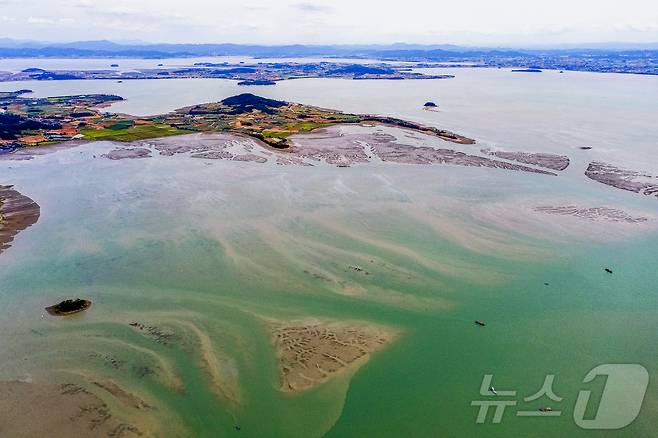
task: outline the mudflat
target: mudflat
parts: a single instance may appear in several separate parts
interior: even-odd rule
[[[105,402],[97,396],[80,386],[72,384],[42,384],[13,381],[0,382],[0,436],[29,438],[34,437],[66,438],[75,437],[86,438],[110,436],[115,437],[132,437],[143,436],[143,432],[135,426],[127,423],[114,416]]]
[[[395,330],[371,324],[357,322],[353,323],[349,322],[323,321],[310,319],[306,320],[271,324],[272,334],[272,341],[276,349],[280,367],[280,390],[286,392],[301,392],[319,385],[341,373],[355,370],[369,360],[371,354],[383,348],[398,336]]]
[[[40,207],[35,201],[17,191],[11,186],[4,186],[0,185],[0,253],[10,247],[16,235],[37,222],[40,215]]]

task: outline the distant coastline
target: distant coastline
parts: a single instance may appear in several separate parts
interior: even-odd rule
[[[124,71],[112,67],[90,70],[69,70],[43,69],[36,67],[29,67],[17,72],[0,71],[0,82],[43,80],[118,80],[201,78],[228,79],[239,81],[238,85],[275,85],[277,81],[304,78],[335,78],[359,80],[391,79],[402,80],[451,79],[454,75],[440,74],[425,74],[413,71],[406,66],[383,64],[366,65],[325,62],[313,62],[306,64],[294,62],[270,62],[250,65],[222,63],[196,63],[190,67],[166,67],[135,69]]]
[[[466,47],[447,45],[419,45],[403,44],[362,46],[338,45],[315,46],[311,45],[271,46],[228,44],[143,44],[139,45],[119,44],[107,41],[92,41],[62,44],[33,43],[25,44],[8,40],[3,43],[6,47],[0,47],[0,58],[62,58],[69,59],[92,58],[105,59],[122,58],[145,59],[186,58],[235,56],[250,57],[255,59],[318,58],[338,58],[353,59],[356,64],[366,59],[387,62],[440,63],[442,68],[477,67],[515,68],[526,66],[546,70],[583,71],[609,73],[623,73],[649,75],[658,75],[658,44],[614,45],[607,46],[603,45],[567,48],[537,49]]]

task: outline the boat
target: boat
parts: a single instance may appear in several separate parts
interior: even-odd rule
[[[480,326],[484,326],[482,327],[486,326],[486,323],[482,321],[476,320],[475,323]]]

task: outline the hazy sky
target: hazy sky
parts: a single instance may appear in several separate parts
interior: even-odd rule
[[[110,0],[0,0],[0,37],[57,41],[96,39],[160,42],[228,42],[270,44],[291,43],[389,43],[393,42],[526,45],[577,42],[606,42],[611,41],[658,42],[658,0],[373,0]]]

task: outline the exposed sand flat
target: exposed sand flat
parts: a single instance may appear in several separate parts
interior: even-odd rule
[[[198,152],[191,155],[192,158],[210,159],[215,160],[228,159],[232,159],[235,157],[231,153],[221,150],[218,151],[212,150],[208,151]]]
[[[311,161],[319,162],[323,161],[329,164],[336,165],[351,165],[357,163],[368,163],[370,157],[361,141],[365,136],[362,134],[345,134],[341,132],[340,127],[333,127],[319,129],[309,133],[292,136],[291,140],[294,145],[290,154],[296,157]]]
[[[71,384],[37,384],[12,381],[0,382],[0,436],[6,437],[37,438],[46,437],[50,438],[93,437],[129,437],[146,436],[136,426],[126,423],[112,414],[105,402],[95,395],[79,386]]]
[[[374,162],[383,162],[420,165],[441,164],[475,167],[484,167],[543,174],[555,176],[554,172],[477,155],[468,154],[458,150],[424,145],[448,145],[447,141],[460,144],[471,144],[473,140],[461,141],[422,131],[411,131],[403,127],[382,123],[374,126],[364,125],[359,126],[370,130],[365,132],[352,132],[343,125],[336,125],[289,137],[292,146],[283,151],[272,148],[257,139],[231,133],[199,133],[134,142],[129,148],[117,149],[103,156],[110,159],[137,158],[131,155],[148,156],[149,147],[166,156],[188,153],[193,158],[242,161],[258,163],[274,162],[279,165],[293,165],[310,166],[321,163],[343,167]],[[502,157],[530,164],[561,170],[570,164],[567,157],[548,154],[528,154],[518,153],[516,158]],[[384,126],[396,136],[383,132]],[[413,144],[406,144],[404,138],[411,139]],[[409,136],[410,131],[418,135]]]
[[[151,157],[151,153],[150,149],[142,148],[121,148],[119,147],[101,156],[113,160],[129,159],[142,158],[146,158]]]
[[[211,388],[215,394],[223,400],[234,405],[240,405],[240,398],[237,375],[237,371],[228,366],[228,361],[224,358],[220,359],[217,355],[212,341],[209,335],[207,334],[194,323],[179,321],[180,325],[191,332],[196,338],[199,349],[198,353],[201,359],[201,365],[211,379]]]
[[[361,322],[340,322],[309,319],[300,321],[284,322],[271,322],[272,341],[277,351],[280,371],[280,389],[285,392],[301,392],[322,384],[338,374],[348,371],[354,371],[367,362],[371,354],[382,349],[397,337],[398,333],[392,329]]]
[[[348,166],[359,163],[366,163],[377,159],[385,162],[422,165],[435,164],[448,164],[464,166],[487,167],[554,175],[552,172],[469,154],[453,149],[411,145],[400,142],[398,138],[390,134],[376,131],[363,133],[342,132],[340,125],[317,130],[310,134],[295,135],[290,138],[293,143],[293,149],[291,153],[298,157],[314,161],[324,161],[329,164],[341,166]],[[407,131],[400,129],[400,139]],[[427,141],[432,143],[432,138],[428,137]]]
[[[249,154],[245,154],[235,155],[233,158],[234,161],[255,162],[260,163],[264,163],[268,161],[265,157],[251,153],[247,153]]]
[[[210,336],[194,323],[181,320],[167,320],[162,322],[169,326],[177,326],[175,330],[168,328],[136,322],[131,322],[130,326],[155,342],[166,347],[178,346],[187,352],[198,356],[200,368],[204,370],[210,379],[211,389],[220,399],[236,406],[240,403],[238,383],[236,370],[229,365],[229,360],[218,356]]]
[[[4,186],[0,185],[0,253],[9,248],[16,235],[37,222],[40,215],[40,208],[38,204],[26,196],[13,189],[13,186]]]
[[[127,341],[111,338],[98,338],[96,342],[108,343],[119,348],[136,352],[141,357],[145,357],[142,361],[137,363],[132,369],[133,373],[143,370],[142,373],[151,374],[161,383],[165,386],[177,392],[183,393],[184,389],[184,385],[180,377],[176,372],[175,366],[165,357],[157,352],[147,348],[139,346]],[[97,352],[90,355],[90,358],[94,358],[115,369],[120,369],[124,367],[125,363],[120,359],[111,354]]]
[[[648,174],[640,172],[618,168],[616,166],[600,162],[591,162],[584,174],[589,178],[596,181],[616,188],[650,196],[654,195],[658,198],[658,177]]]
[[[123,389],[115,383],[111,381],[104,381],[102,382],[94,381],[93,384],[109,393],[125,406],[135,409],[142,410],[149,410],[154,408],[139,397]]]
[[[178,335],[172,330],[168,328],[164,328],[145,324],[137,322],[131,322],[129,325],[141,333],[155,342],[164,346],[168,346],[180,342],[180,336]]]
[[[566,206],[539,206],[535,208],[536,211],[550,214],[571,216],[583,218],[591,220],[601,220],[615,222],[638,223],[648,222],[649,218],[642,216],[634,216],[622,210],[606,207],[593,207],[589,208],[572,205]]]
[[[134,142],[142,147],[151,147],[164,156],[189,153],[192,158],[213,159],[219,160],[224,159],[231,159],[237,161],[248,161],[262,163],[267,162],[269,153],[266,145],[253,138],[249,138],[239,134],[227,133],[196,133],[187,135],[159,138],[141,142]]]
[[[519,165],[469,154],[451,149],[435,148],[427,146],[412,146],[397,143],[389,139],[384,138],[371,144],[373,150],[379,157],[383,161],[410,164],[447,164],[474,167],[484,167],[536,173],[555,176],[554,173],[521,165]]]
[[[544,153],[511,152],[507,151],[492,151],[488,149],[484,149],[480,152],[491,155],[496,156],[496,157],[519,162],[559,171],[566,169],[570,165],[570,160],[567,156]]]
[[[236,134],[226,133],[197,133],[178,136],[166,137],[139,142],[147,146],[151,146],[162,155],[169,156],[184,153],[195,153],[213,151],[222,151],[231,147],[236,141],[245,142],[249,142],[254,141]]]
[[[288,156],[282,155],[277,156],[276,161],[276,165],[292,165],[309,166],[313,166],[313,164],[296,157],[292,154],[288,154]]]

